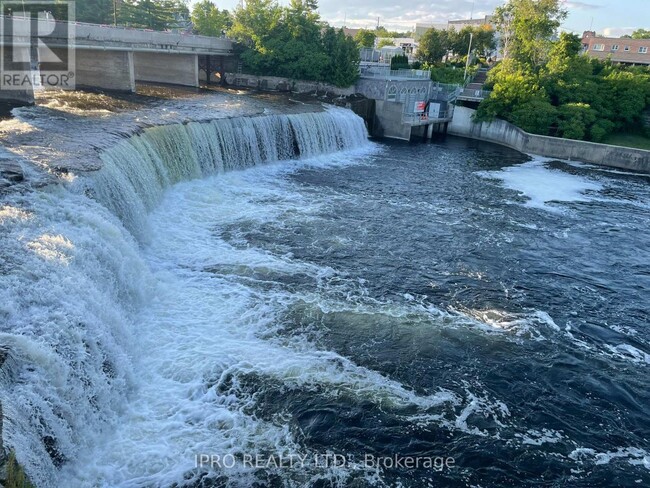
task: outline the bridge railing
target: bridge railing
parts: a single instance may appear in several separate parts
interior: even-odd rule
[[[40,30],[41,26],[43,31],[47,31],[47,26],[56,23],[69,24],[74,26],[75,32],[75,38],[102,41],[145,43],[150,43],[171,45],[183,43],[184,47],[189,45],[199,48],[222,48],[236,41],[226,37],[217,37],[198,35],[186,32],[172,31],[158,31],[149,29],[82,22],[76,22],[59,21],[52,18],[43,18],[38,20]],[[10,20],[22,22],[31,22],[29,18],[16,15],[9,16],[0,15],[0,20],[4,22]]]

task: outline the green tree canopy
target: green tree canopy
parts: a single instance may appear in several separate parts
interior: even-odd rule
[[[317,12],[317,3],[313,0],[292,0],[288,6],[283,7],[273,0],[250,0],[235,10],[230,34],[246,46],[241,55],[245,70],[260,75],[268,75],[329,82],[341,86],[348,86],[354,83],[358,77],[359,53],[357,43],[344,35],[343,31],[325,27]]]
[[[77,21],[101,24],[113,24],[114,20],[114,5],[113,0],[85,0],[76,2],[76,9],[75,13]]]
[[[184,0],[122,0],[119,6],[118,19],[118,23],[134,27],[145,28],[156,30],[164,30],[176,26],[179,16],[188,16],[189,12]]]
[[[209,0],[202,0],[195,4],[192,10],[191,18],[194,28],[199,34],[209,36],[220,37],[223,31],[227,31],[232,25],[232,20],[229,11],[225,9],[219,10],[215,4]]]
[[[634,39],[650,39],[650,30],[647,30],[642,28],[634,31],[631,36]]]
[[[533,69],[538,69],[543,65],[552,43],[551,39],[567,15],[567,11],[562,8],[560,0],[510,0],[505,4],[495,10],[494,18],[497,28],[501,35],[503,50],[503,57],[507,59],[511,58]]]
[[[418,60],[431,64],[439,63],[442,59],[453,47],[453,32],[451,31],[432,29],[428,29],[420,39],[419,47],[417,53]]]
[[[354,39],[357,43],[359,47],[367,47],[369,48],[374,47],[374,43],[377,36],[376,36],[375,32],[368,30],[364,29],[360,29],[355,36]]]
[[[394,43],[392,38],[381,38],[378,43],[377,48],[380,49],[383,47],[390,46],[394,46]]]

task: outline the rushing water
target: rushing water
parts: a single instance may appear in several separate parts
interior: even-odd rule
[[[422,145],[368,143],[361,120],[344,110],[324,114],[264,117],[149,129],[104,153],[105,168],[91,179],[8,200],[0,210],[2,248],[1,339],[11,353],[3,371],[4,439],[39,485],[80,487],[219,486],[643,486],[650,485],[650,353],[648,303],[650,296],[650,178],[618,171],[529,158],[513,151],[454,140]],[[453,457],[452,467],[374,468],[365,456]],[[260,460],[305,458],[299,465],[259,468],[243,461],[256,454]],[[236,460],[234,467],[196,466],[201,454]]]

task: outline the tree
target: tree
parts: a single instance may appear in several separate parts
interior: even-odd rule
[[[552,44],[552,37],[568,14],[562,7],[559,0],[508,0],[508,3],[495,9],[494,21],[501,36],[503,48],[503,58],[508,59],[514,59],[534,69],[541,68]]]
[[[634,39],[650,39],[650,30],[647,30],[642,28],[634,31],[631,36]]]
[[[223,32],[228,30],[232,25],[232,20],[229,11],[225,9],[220,11],[212,1],[208,0],[202,0],[195,4],[192,10],[191,19],[195,30],[202,35],[217,37],[221,36]]]
[[[396,55],[391,58],[391,60],[390,64],[391,70],[408,69],[409,67],[409,63],[408,56],[404,55]]]
[[[457,56],[465,56],[468,52],[470,41],[470,35],[472,38],[472,52],[477,52],[486,58],[496,47],[495,33],[491,26],[487,25],[478,27],[466,26],[458,32],[450,31],[448,36],[451,47],[451,51]]]
[[[420,40],[417,56],[419,60],[430,64],[439,63],[451,48],[451,35],[449,31],[433,29],[428,29]]]
[[[383,47],[392,46],[394,46],[394,43],[392,38],[381,38],[378,43],[377,48],[380,49]]]
[[[355,36],[354,39],[360,48],[366,47],[369,48],[374,47],[374,43],[377,36],[373,31],[368,30],[364,29],[360,29]]]
[[[359,55],[358,46],[354,40],[346,37],[342,30],[336,31],[331,28],[324,28],[317,11],[317,3],[313,0],[292,0],[287,7],[281,7],[275,0],[248,0],[245,5],[236,8],[230,35],[238,39],[244,47],[241,57],[245,71],[260,75],[280,76],[295,79],[326,81],[341,86],[348,86],[354,83],[358,77]]]
[[[183,0],[122,0],[119,10],[119,22],[133,27],[146,28],[157,30],[165,30],[175,25],[179,16],[187,16],[189,12]]]
[[[114,7],[113,0],[87,0],[76,3],[76,21],[102,24],[113,24],[114,20]]]

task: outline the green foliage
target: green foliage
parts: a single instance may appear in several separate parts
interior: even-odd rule
[[[501,40],[503,48],[503,55],[505,59],[513,59],[534,69],[540,68],[544,63],[551,44],[551,39],[567,15],[567,11],[562,8],[560,0],[509,0],[506,4],[495,10],[494,19],[497,29],[501,34]]]
[[[75,14],[77,21],[101,24],[114,24],[114,5],[113,0],[86,0],[76,2]]]
[[[429,69],[431,72],[431,79],[437,82],[449,84],[457,84],[462,85],[464,82],[464,65],[456,65],[449,63],[442,65],[435,65],[433,66],[424,64],[421,69]],[[468,76],[470,78],[474,76],[479,66],[475,65],[469,67]]]
[[[476,27],[467,26],[457,32],[453,31],[448,32],[452,51],[458,56],[466,56],[470,42],[470,34],[472,37],[472,52],[477,52],[481,57],[487,57],[496,47],[495,31],[488,25]]]
[[[452,29],[446,30],[429,29],[421,38],[418,50],[418,59],[423,62],[433,65],[440,63],[443,57],[447,60],[451,58],[462,59],[464,61],[470,48],[470,35],[472,39],[471,48],[472,53],[477,53],[479,56],[486,57],[496,48],[495,31],[488,25],[477,27],[466,26],[458,32]]]
[[[111,0],[85,0],[76,2],[76,21],[103,24],[111,24],[126,25],[134,27],[158,30],[164,30],[175,26],[178,15],[188,15],[188,10],[185,0],[121,0],[117,1]]]
[[[631,36],[634,39],[650,39],[650,30],[642,29],[642,28],[634,31]]]
[[[195,4],[192,10],[191,18],[194,28],[199,34],[208,36],[219,37],[232,26],[232,20],[229,11],[225,9],[219,10],[215,4],[209,0],[202,0]]]
[[[548,100],[541,97],[535,97],[515,107],[512,112],[511,118],[511,122],[524,130],[528,132],[544,135],[549,135],[552,127],[556,122],[558,114],[556,108]]]
[[[380,49],[383,47],[389,46],[393,46],[393,39],[391,38],[383,38],[379,40],[377,48]]]
[[[118,18],[118,24],[127,25],[133,27],[150,29],[155,30],[164,30],[176,25],[176,16],[181,15],[187,16],[189,12],[185,2],[181,0],[122,0],[119,5]]]
[[[555,0],[511,0],[499,11],[497,19],[508,54],[507,58],[490,71],[486,88],[492,87],[492,93],[478,108],[476,118],[485,121],[500,117],[530,132],[574,139],[604,141],[614,132],[632,129],[639,125],[643,111],[650,103],[650,70],[643,68],[629,68],[606,61],[591,59],[581,53],[583,44],[578,36],[562,33],[556,41],[550,41],[547,37],[562,16]],[[539,46],[544,56],[532,53],[534,46]],[[537,31],[537,37],[531,40],[530,36]]]
[[[391,58],[391,62],[390,64],[391,70],[406,69],[410,68],[408,57],[405,55],[396,55]]]
[[[405,38],[412,37],[412,32],[408,31],[404,32],[390,31],[386,30],[384,26],[380,26],[374,30],[377,37],[382,38]]]
[[[336,31],[332,28],[323,28],[317,11],[317,3],[312,0],[292,0],[289,6],[283,8],[274,0],[248,0],[243,7],[238,7],[235,11],[232,27],[229,34],[241,42],[245,47],[241,55],[245,70],[252,73],[308,80],[324,81],[340,86],[348,86],[354,83],[358,77],[359,54],[356,42],[344,35],[342,30]]]
[[[417,55],[420,61],[432,64],[439,63],[442,59],[453,47],[452,31],[448,31],[433,29],[428,29],[420,40]]]
[[[368,30],[364,29],[360,29],[356,34],[354,39],[360,48],[365,47],[371,48],[374,47],[374,43],[377,36],[376,36],[375,32]]]
[[[580,140],[584,139],[588,129],[597,119],[596,113],[588,104],[578,103],[570,103],[558,107],[558,136],[566,138]]]

